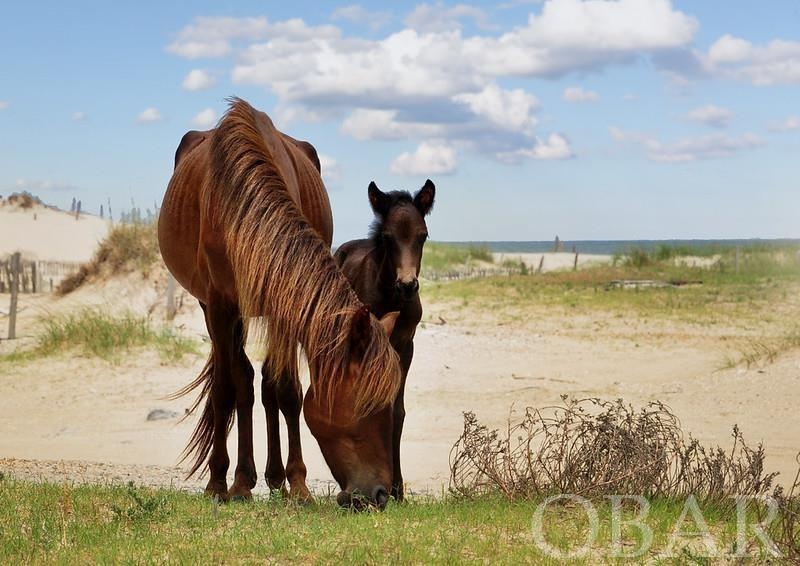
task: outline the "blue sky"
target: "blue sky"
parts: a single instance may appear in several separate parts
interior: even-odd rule
[[[224,110],[226,96],[237,95],[270,114],[283,131],[313,142],[321,156],[334,211],[336,243],[364,234],[371,218],[365,192],[370,179],[385,189],[417,189],[430,177],[437,185],[437,203],[428,223],[433,239],[448,240],[619,239],[654,238],[800,237],[800,4],[794,1],[510,0],[499,3],[396,3],[138,2],[10,3],[0,24],[0,195],[26,189],[64,208],[77,196],[86,210],[95,211],[110,198],[115,209],[159,203],[170,175],[174,150],[186,129],[209,127]]]

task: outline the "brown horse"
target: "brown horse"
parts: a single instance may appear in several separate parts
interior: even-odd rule
[[[350,281],[359,297],[377,316],[396,311],[400,313],[390,337],[391,344],[399,355],[402,373],[401,385],[393,407],[394,425],[392,437],[394,470],[391,495],[398,500],[403,499],[403,483],[400,462],[400,443],[405,415],[404,400],[404,386],[413,355],[415,330],[422,316],[422,308],[418,293],[418,277],[424,244],[428,236],[425,218],[434,204],[435,185],[428,179],[425,184],[413,197],[407,191],[393,191],[385,194],[372,182],[368,189],[369,200],[376,217],[368,239],[349,241],[337,249],[335,258]]]
[[[179,283],[201,302],[212,343],[211,356],[200,376],[180,393],[201,387],[201,393],[193,408],[205,401],[203,412],[184,455],[194,455],[190,476],[204,467],[207,457],[210,476],[205,492],[225,500],[231,497],[249,498],[257,480],[252,443],[253,369],[243,350],[249,322],[255,323],[267,338],[267,355],[262,370],[262,400],[266,410],[269,439],[266,478],[271,488],[281,488],[288,477],[293,497],[310,498],[305,482],[306,471],[300,448],[299,415],[302,406],[308,425],[342,491],[339,500],[345,505],[356,492],[383,507],[392,476],[392,408],[400,383],[398,359],[388,340],[396,314],[378,321],[360,301],[330,255],[332,216],[314,148],[279,132],[266,114],[235,98],[215,130],[187,133],[177,150],[175,170],[167,190],[159,218],[159,243],[164,261]],[[225,440],[232,426],[235,409],[238,423],[238,461],[231,490],[227,488],[228,457]],[[301,344],[309,364],[311,383],[303,403],[297,372],[297,344]],[[281,461],[277,410],[286,417],[290,443],[286,469]]]

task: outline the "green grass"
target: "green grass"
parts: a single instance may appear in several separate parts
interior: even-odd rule
[[[129,313],[115,316],[97,309],[84,309],[77,313],[46,319],[33,349],[17,352],[4,356],[0,361],[21,362],[68,352],[118,363],[125,354],[136,348],[154,348],[164,360],[172,362],[178,361],[185,355],[199,352],[196,342],[181,335],[168,327],[155,329],[147,319]]]
[[[304,508],[277,499],[219,505],[200,495],[167,490],[126,487],[72,486],[23,482],[8,478],[0,480],[0,563],[24,563],[247,563],[262,562],[343,563],[564,563],[546,557],[534,541],[532,524],[539,501],[510,502],[497,496],[473,500],[413,498],[403,505],[390,504],[385,512],[355,514],[339,509],[331,499],[324,498],[315,505]],[[579,546],[587,535],[588,519],[580,506],[554,504],[542,516],[541,527],[548,543],[565,551]],[[654,501],[644,523],[654,531],[653,548],[636,561],[651,561],[666,548],[684,505],[684,501]],[[599,532],[588,557],[570,563],[595,564],[599,562],[630,563],[630,559],[611,556],[611,504],[598,502]],[[736,535],[735,511],[708,508],[699,506],[720,554],[732,551]],[[683,564],[698,554],[683,547],[697,544],[697,540],[687,536],[676,543],[676,556],[658,563]],[[641,541],[641,530],[622,525],[622,551],[633,552]],[[622,519],[635,518],[635,507],[622,506]],[[682,532],[694,531],[691,518],[682,523]],[[758,558],[758,544],[749,549]],[[751,531],[747,540],[755,543]]]
[[[423,277],[426,272],[439,272],[448,270],[463,266],[468,266],[476,261],[493,262],[493,257],[491,251],[488,247],[475,245],[465,246],[434,242],[428,242],[425,246],[422,261],[422,269]]]
[[[641,258],[632,262],[550,273],[465,279],[453,281],[427,282],[422,286],[423,301],[453,302],[457,305],[482,308],[493,311],[498,309],[519,310],[531,307],[562,307],[577,311],[606,310],[622,315],[634,314],[646,316],[674,317],[701,322],[711,322],[735,319],[750,320],[756,317],[765,322],[787,318],[788,314],[778,315],[775,304],[781,304],[795,312],[800,309],[800,263],[795,259],[794,250],[780,251],[761,251],[745,250],[740,254],[739,271],[735,270],[733,252],[724,254],[717,263],[708,268],[687,266],[668,261]],[[677,287],[657,287],[633,289],[609,288],[609,282],[622,279],[636,279],[702,283]]]

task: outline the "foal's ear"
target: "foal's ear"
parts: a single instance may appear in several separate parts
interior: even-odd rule
[[[368,187],[368,197],[374,213],[380,216],[384,216],[388,213],[391,203],[391,198],[380,190],[373,180]]]
[[[426,216],[431,210],[434,204],[435,192],[435,186],[433,182],[428,179],[420,190],[415,194],[413,202],[415,206],[422,216]]]
[[[351,351],[360,355],[365,352],[370,339],[371,329],[371,315],[368,306],[362,306],[354,315],[351,323],[350,334]]]
[[[390,337],[393,331],[401,311],[393,311],[395,312],[390,312],[384,315],[380,320],[381,325],[386,333],[387,337]]]

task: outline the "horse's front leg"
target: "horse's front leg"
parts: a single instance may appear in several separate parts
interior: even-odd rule
[[[409,341],[405,347],[399,353],[402,375],[401,384],[396,398],[393,405],[393,431],[392,435],[393,453],[393,480],[391,494],[397,501],[402,501],[404,497],[404,485],[402,475],[400,459],[400,447],[404,421],[405,417],[404,396],[404,391],[407,377],[413,356],[413,341]]]

